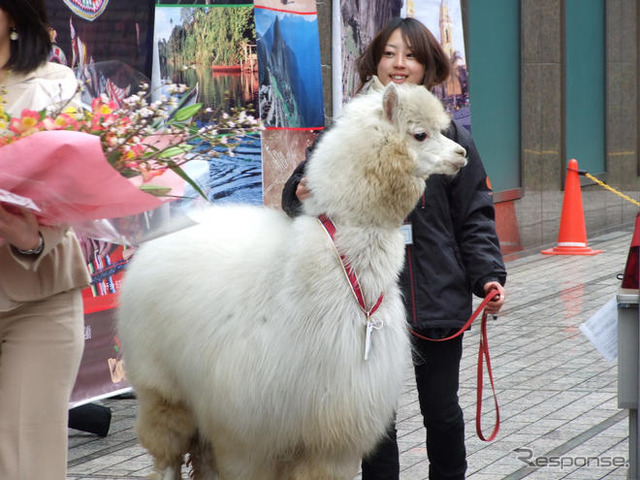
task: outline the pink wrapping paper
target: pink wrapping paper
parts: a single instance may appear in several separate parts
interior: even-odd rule
[[[42,210],[38,214],[43,224],[71,224],[82,221],[101,219],[109,219],[137,214],[159,207],[172,198],[166,197],[161,198],[142,192],[133,183],[140,184],[140,178],[126,179],[110,166],[103,153],[99,138],[90,134],[71,131],[41,131],[0,148],[0,188],[21,196],[30,198]],[[149,183],[174,187],[170,195],[179,196],[183,194],[183,181],[170,170]]]

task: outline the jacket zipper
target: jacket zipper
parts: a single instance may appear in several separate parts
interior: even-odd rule
[[[409,269],[410,295],[411,295],[411,322],[414,326],[417,325],[416,301],[416,297],[414,276],[413,269],[412,250],[411,245],[407,245],[406,250],[408,267]],[[426,196],[423,192],[423,194],[420,201],[421,205],[420,206],[423,210],[426,206]]]
[[[408,245],[406,250],[409,273],[410,292],[411,298],[411,313],[412,317],[411,322],[414,326],[417,322],[416,309],[415,293],[414,282],[413,268],[412,255],[412,251],[411,246]]]

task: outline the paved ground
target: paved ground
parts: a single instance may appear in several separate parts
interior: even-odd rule
[[[627,467],[612,465],[628,460],[628,411],[617,408],[617,365],[604,359],[579,330],[579,325],[615,295],[620,284],[617,276],[624,269],[632,232],[632,228],[589,239],[589,247],[605,250],[602,254],[594,256],[547,256],[534,252],[508,261],[508,299],[501,317],[490,324],[489,342],[502,422],[498,438],[489,444],[481,441],[475,436],[476,378],[478,327],[466,335],[460,394],[467,421],[468,480],[561,480],[627,479]],[[151,459],[138,444],[133,429],[137,402],[132,399],[110,399],[103,402],[114,410],[110,434],[105,439],[70,429],[69,479],[141,479],[151,473]],[[399,437],[403,480],[427,480],[428,463],[424,446],[424,435],[413,378],[408,377],[399,409]],[[485,387],[483,423],[486,433],[490,433],[495,417],[489,388]],[[552,466],[529,467],[521,458],[538,463],[551,462]]]

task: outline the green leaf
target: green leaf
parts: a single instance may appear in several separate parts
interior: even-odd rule
[[[182,122],[186,121],[195,115],[202,107],[202,103],[198,103],[190,105],[181,108],[175,112],[173,116],[173,120],[177,122]]]
[[[170,187],[159,186],[153,185],[144,184],[137,187],[142,191],[149,194],[156,196],[165,196],[172,191]]]
[[[160,159],[169,159],[186,153],[193,149],[193,146],[186,144],[182,144],[184,145],[170,147],[160,152],[155,156]]]
[[[120,158],[121,153],[119,150],[115,150],[110,152],[106,155],[107,160],[110,165],[115,166]]]
[[[175,164],[170,164],[169,167],[173,171],[190,185],[191,185],[194,190],[205,199],[208,200],[206,194],[202,190],[198,184],[189,176],[184,171],[179,165]]]

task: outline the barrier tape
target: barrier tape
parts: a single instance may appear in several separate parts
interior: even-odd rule
[[[590,180],[599,185],[605,189],[615,194],[640,208],[640,203],[627,195],[619,191],[585,171],[583,170],[578,170],[577,173],[586,177]]]

